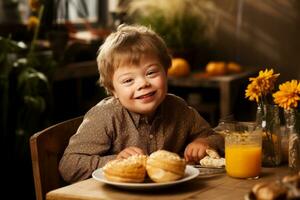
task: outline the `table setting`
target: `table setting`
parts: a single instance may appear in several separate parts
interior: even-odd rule
[[[178,154],[164,150],[159,150],[150,154],[149,156],[141,155],[132,156],[126,159],[111,161],[101,168],[95,170],[90,178],[65,187],[48,192],[46,200],[81,199],[139,199],[143,200],[156,198],[161,199],[187,200],[198,199],[218,199],[222,200],[243,199],[247,200],[268,199],[300,199],[300,172],[298,142],[299,132],[298,125],[299,119],[298,112],[293,112],[287,119],[287,127],[282,130],[288,131],[287,155],[282,154],[281,127],[271,128],[265,125],[277,122],[274,112],[269,112],[262,107],[256,120],[251,122],[229,121],[222,122],[213,130],[225,138],[225,154],[222,158],[215,149],[207,148],[205,157],[197,163],[187,163]],[[246,98],[261,104],[261,97],[270,93],[279,74],[274,74],[273,70],[261,70],[258,77],[250,78],[250,83],[246,90]],[[274,102],[286,110],[297,109],[300,98],[300,83],[295,80],[281,84],[277,92],[273,94]]]

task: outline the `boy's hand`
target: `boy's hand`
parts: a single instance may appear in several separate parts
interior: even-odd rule
[[[136,155],[144,155],[144,154],[143,150],[137,147],[131,146],[133,147],[128,147],[123,150],[118,154],[116,159],[125,159],[131,156]]]
[[[194,141],[187,145],[186,149],[185,147],[184,157],[187,162],[196,162],[198,163],[200,159],[202,159],[206,154],[206,149],[209,148],[209,145],[207,140],[203,138],[198,138],[194,140]]]

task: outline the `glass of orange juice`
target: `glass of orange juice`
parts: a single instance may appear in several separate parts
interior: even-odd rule
[[[262,148],[262,137],[261,130],[256,129],[255,123],[249,123],[251,122],[243,123],[238,122],[232,126],[231,125],[231,129],[227,131],[225,138],[225,151],[226,169],[226,173],[230,176],[236,178],[258,178],[260,174],[261,170]]]

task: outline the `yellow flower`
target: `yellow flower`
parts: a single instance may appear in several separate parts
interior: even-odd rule
[[[250,83],[247,87],[245,96],[247,96],[245,97],[250,99],[248,100],[254,101],[254,99],[257,103],[259,100],[260,95],[261,97],[261,93],[257,84],[257,82],[253,81],[255,82]]]
[[[270,70],[266,69],[265,71],[261,71],[259,72],[259,76],[256,78],[250,78],[250,80],[256,81],[258,86],[259,86],[260,90],[263,94],[265,94],[269,92],[274,89],[274,84],[280,74],[274,74],[274,73],[273,69]]]
[[[294,80],[290,81],[288,81],[284,83],[279,86],[279,91],[273,94],[274,100],[275,103],[287,110],[291,109],[292,108],[297,108],[298,104],[298,102],[300,99],[300,81]]]
[[[28,29],[33,29],[39,24],[39,20],[38,17],[34,16],[30,16],[28,20],[27,25]]]
[[[37,11],[40,7],[41,4],[39,0],[29,0],[28,3],[29,1],[29,5],[32,11]]]
[[[274,89],[274,86],[275,82],[280,74],[274,74],[274,73],[273,69],[269,70],[267,68],[264,72],[263,70],[260,71],[258,76],[253,78],[254,77],[252,77],[248,79],[252,82],[247,86],[246,93],[246,98],[249,98],[249,100],[259,102],[259,98],[263,96],[265,96]]]

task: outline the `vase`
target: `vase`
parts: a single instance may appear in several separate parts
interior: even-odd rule
[[[300,112],[293,109],[289,109],[291,110],[286,110],[284,111],[284,115],[286,123],[286,131],[288,135],[288,163],[290,168],[294,171],[299,171],[300,169],[300,120]]]
[[[257,107],[256,121],[258,126],[261,128],[262,132],[262,166],[269,167],[273,167],[278,166],[281,162],[282,157],[281,154],[281,133],[280,124],[279,111],[279,107],[275,105],[265,104],[266,105],[261,105]]]

